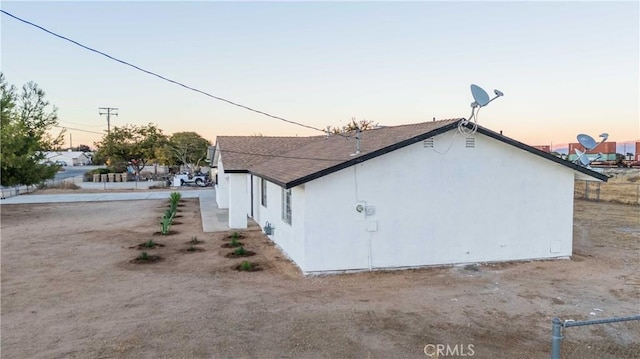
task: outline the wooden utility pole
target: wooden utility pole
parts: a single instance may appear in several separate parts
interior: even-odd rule
[[[119,116],[118,115],[115,111],[119,110],[117,109],[119,108],[103,107],[99,107],[99,113],[102,117],[102,115],[106,115],[107,118],[108,134],[110,134],[110,117],[111,115],[115,116]]]

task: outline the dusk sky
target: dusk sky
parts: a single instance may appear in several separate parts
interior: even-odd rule
[[[607,131],[612,142],[640,140],[640,26],[639,2],[47,2],[1,2],[2,9],[83,44],[169,78],[229,100],[300,123],[319,128],[344,124],[352,117],[371,120],[385,126],[470,116],[470,83],[479,84],[491,94],[497,88],[506,94],[480,111],[479,124],[531,145],[573,143],[578,132],[595,136]],[[248,111],[171,84],[84,49],[1,14],[1,68],[8,82],[18,86],[32,80],[45,90],[48,98],[57,108],[62,126],[104,133],[107,119],[98,115],[98,107],[118,107],[119,116],[111,119],[112,126],[155,123],[167,133],[193,131],[214,142],[216,135],[317,135],[321,133]],[[102,135],[71,129],[73,145],[92,144]]]

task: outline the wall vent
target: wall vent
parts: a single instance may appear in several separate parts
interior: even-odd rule
[[[424,140],[423,145],[424,148],[434,148],[434,140],[433,138],[429,138]]]
[[[474,148],[475,146],[475,138],[466,138],[465,141],[465,147],[468,148]]]

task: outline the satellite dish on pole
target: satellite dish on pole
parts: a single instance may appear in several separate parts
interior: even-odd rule
[[[582,145],[585,149],[585,153],[578,149],[574,149],[577,156],[576,160],[573,162],[583,166],[589,168],[591,163],[601,158],[604,155],[600,152],[595,158],[591,159],[587,156],[586,152],[592,151],[608,139],[608,133],[603,133],[599,136],[603,140],[599,143],[596,142],[594,138],[586,134],[578,134],[577,139],[580,145]]]
[[[584,134],[580,134],[576,136],[578,141],[587,151],[589,151],[593,149],[597,146],[597,142],[591,136]]]

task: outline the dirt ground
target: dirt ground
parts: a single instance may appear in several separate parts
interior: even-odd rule
[[[640,206],[580,201],[575,202],[574,253],[572,260],[539,261],[311,277],[305,277],[253,226],[242,233],[246,248],[258,254],[248,259],[261,265],[262,272],[238,272],[231,268],[242,261],[223,256],[232,250],[221,248],[230,233],[203,234],[197,200],[184,200],[170,236],[159,235],[159,218],[168,205],[166,201],[141,201],[1,206],[1,353],[3,358],[429,358],[424,351],[426,344],[458,346],[458,354],[445,357],[508,358],[549,358],[552,317],[580,320],[640,314]],[[610,326],[595,329],[567,328],[565,358],[640,358],[640,325]],[[130,262],[142,252],[135,246],[151,239],[166,246],[147,251],[164,259],[154,264],[135,264]],[[186,251],[193,236],[205,242],[197,245],[205,251]]]

